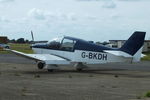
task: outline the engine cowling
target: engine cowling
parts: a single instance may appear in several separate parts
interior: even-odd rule
[[[46,62],[41,62],[43,61],[37,63],[38,70],[39,69],[43,69],[46,64],[44,63]]]

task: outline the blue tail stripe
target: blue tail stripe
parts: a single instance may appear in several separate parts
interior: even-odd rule
[[[120,49],[120,50],[125,52],[133,56],[139,49],[143,46],[146,32],[141,32],[137,31],[133,33],[133,34],[125,43]]]

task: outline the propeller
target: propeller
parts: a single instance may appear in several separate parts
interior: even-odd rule
[[[34,42],[34,38],[33,31],[31,30],[32,42]]]

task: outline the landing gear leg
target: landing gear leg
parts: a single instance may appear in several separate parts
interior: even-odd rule
[[[74,67],[76,67],[77,72],[78,71],[82,71],[84,67],[85,68],[88,67],[81,62],[79,62],[75,64]]]

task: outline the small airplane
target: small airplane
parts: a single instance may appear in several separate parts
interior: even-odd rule
[[[62,38],[56,38],[46,43],[37,43],[32,45],[31,47],[34,51],[37,54],[28,54],[13,50],[9,50],[16,54],[20,55],[27,58],[35,60],[37,63],[37,67],[40,69],[47,69],[47,70],[52,72],[54,69],[58,69],[61,66],[70,66],[74,67],[79,71],[80,71],[85,68],[94,67],[92,66],[101,64],[108,63],[129,62],[127,63],[135,62],[139,62],[141,58],[144,41],[146,33],[146,32],[135,31],[132,35],[125,43],[121,48],[114,48],[106,47],[101,45],[97,45],[81,39],[66,36]]]

